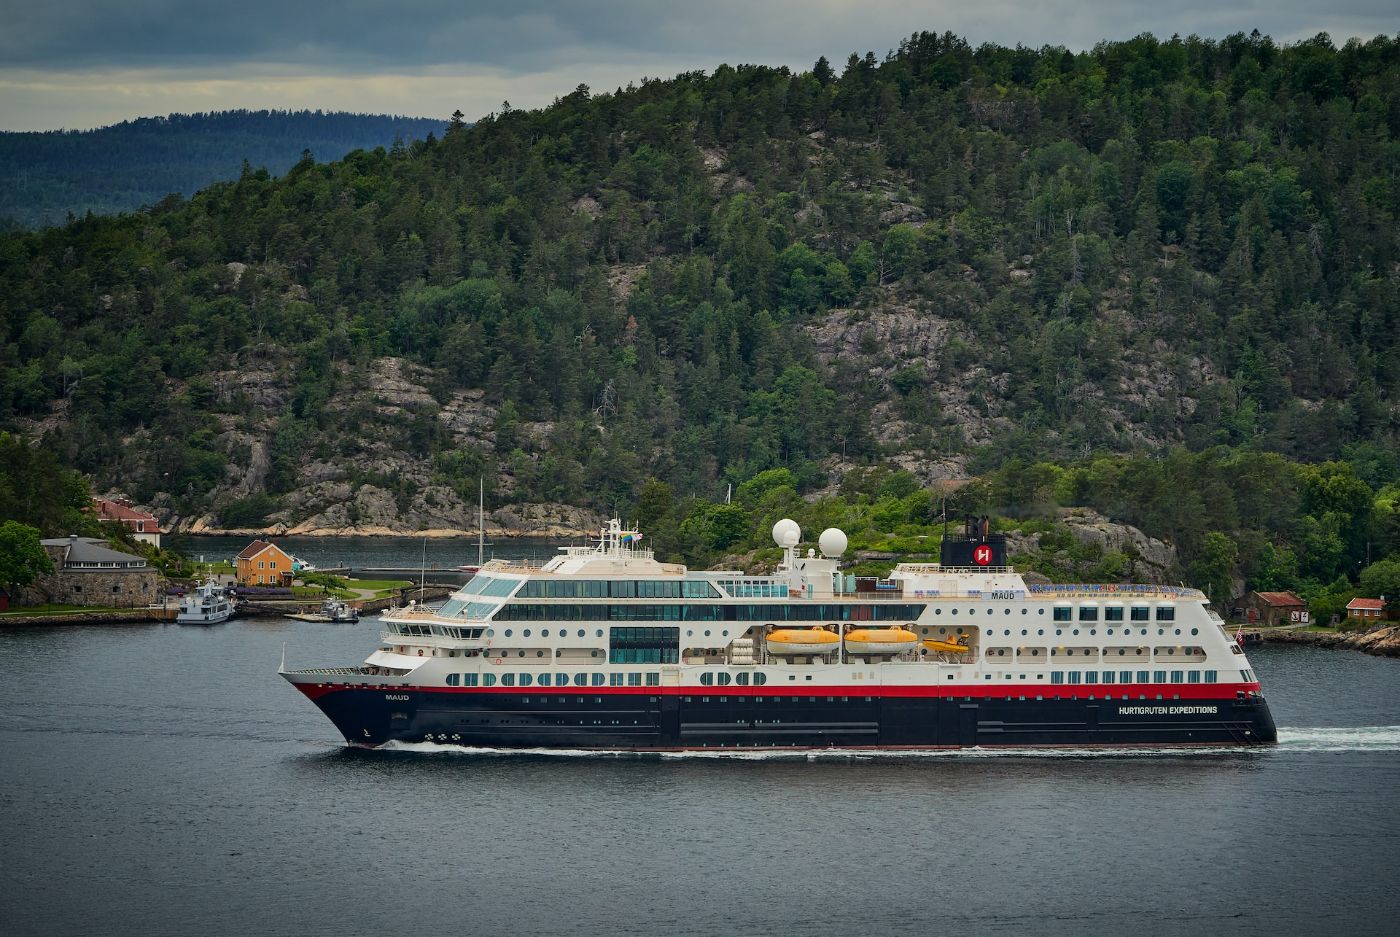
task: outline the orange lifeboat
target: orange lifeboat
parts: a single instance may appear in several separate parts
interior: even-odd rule
[[[837,650],[840,644],[839,636],[822,628],[776,629],[767,636],[766,645],[769,653],[777,656],[817,655]]]
[[[847,651],[855,655],[897,654],[914,648],[918,643],[918,638],[913,632],[903,628],[862,628],[852,630],[846,634],[845,642]]]

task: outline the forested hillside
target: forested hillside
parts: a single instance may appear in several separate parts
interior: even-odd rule
[[[396,139],[411,140],[442,132],[443,120],[343,113],[239,110],[137,119],[88,131],[0,132],[0,221],[29,227],[63,222],[69,215],[108,214],[154,205],[174,192],[187,197],[216,181],[237,179],[244,161],[277,174],[287,171],[308,148],[318,160],[335,160],[355,149],[391,145]]]
[[[1096,458],[1242,461],[1265,451],[1305,464],[1340,459],[1373,490],[1395,479],[1400,382],[1397,214],[1400,197],[1400,41],[1385,37],[1336,49],[1325,36],[1285,48],[1261,36],[1108,42],[1088,51],[971,46],[952,35],[917,34],[883,60],[871,55],[806,71],[728,65],[598,95],[583,86],[540,112],[509,109],[406,146],[353,152],[337,163],[299,162],[281,178],[256,170],[148,214],[79,220],[63,228],[0,238],[0,420],[57,451],[64,460],[174,517],[243,526],[275,522],[306,528],[473,526],[478,472],[494,505],[578,505],[605,512],[633,503],[647,478],[717,501],[726,485],[781,466],[808,495],[866,465],[894,463],[922,482],[1050,461],[1091,466]],[[1032,513],[1040,495],[1001,488],[987,509]],[[1154,505],[1188,491],[1192,476],[1176,472],[1151,490]],[[1239,514],[1203,522],[1238,538]],[[1268,528],[1267,539],[1296,547],[1303,535]],[[1043,485],[1090,502],[1090,490]]]

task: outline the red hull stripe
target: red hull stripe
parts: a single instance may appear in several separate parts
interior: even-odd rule
[[[338,684],[297,683],[297,687],[311,700],[340,690],[369,690],[399,693],[452,694],[501,694],[538,696],[629,695],[806,697],[811,696],[874,697],[886,699],[968,698],[979,699],[1064,699],[1091,700],[1221,699],[1233,697],[1240,692],[1260,692],[1260,683],[1168,684],[1111,684],[1087,685],[1045,684],[1038,682],[1034,684],[925,685],[913,686],[888,685],[870,686],[784,683],[760,686],[663,686],[619,687],[613,686],[529,687],[425,687],[388,684]]]

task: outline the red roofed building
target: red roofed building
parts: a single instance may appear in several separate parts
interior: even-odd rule
[[[120,523],[131,529],[134,539],[159,547],[161,534],[158,518],[133,506],[129,501],[122,499],[93,498],[93,508],[100,520]]]
[[[1307,624],[1311,620],[1307,605],[1301,598],[1290,592],[1250,592],[1244,599],[1245,619],[1252,624],[1268,625]]]
[[[255,540],[236,556],[236,577],[239,584],[247,586],[290,586],[294,575],[293,558],[279,547],[267,541]]]
[[[1354,598],[1346,606],[1347,615],[1349,619],[1372,621],[1380,620],[1386,617],[1385,607],[1386,603],[1384,598],[1379,599],[1365,598]]]

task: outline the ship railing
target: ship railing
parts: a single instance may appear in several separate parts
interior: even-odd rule
[[[284,673],[295,675],[309,675],[342,676],[363,675],[369,673],[368,668],[362,667],[343,667],[339,668],[313,668],[289,670]]]
[[[1124,595],[1133,596],[1167,596],[1177,598],[1204,598],[1203,592],[1195,588],[1162,584],[1092,583],[1080,583],[1076,584],[1027,584],[1027,591],[1038,594],[1108,597]]]

